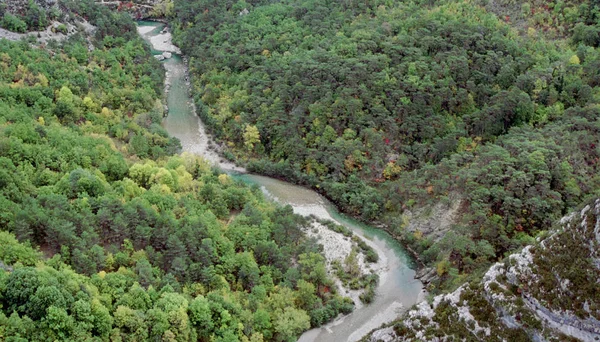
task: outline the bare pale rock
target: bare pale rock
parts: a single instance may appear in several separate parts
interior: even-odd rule
[[[583,341],[600,341],[600,314],[596,283],[600,276],[600,254],[600,198],[592,204],[563,218],[550,234],[490,267],[479,283],[466,283],[453,292],[434,297],[431,303],[423,302],[405,314],[397,323],[396,329],[385,328],[377,330],[370,335],[369,341],[430,341],[461,340],[467,336],[482,341],[507,341],[516,336],[517,332],[533,341],[564,340],[564,335]],[[561,265],[556,262],[561,255],[568,255],[574,265]],[[582,287],[582,279],[577,273],[585,274],[589,283]],[[417,275],[425,278],[432,269],[424,269]]]

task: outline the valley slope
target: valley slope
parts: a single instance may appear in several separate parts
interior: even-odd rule
[[[431,291],[454,289],[468,279],[478,278],[493,262],[530,243],[541,232],[600,188],[598,173],[600,156],[598,64],[600,59],[596,41],[578,36],[581,29],[593,36],[595,12],[587,10],[594,4],[574,2],[550,10],[535,2],[529,4],[531,10],[554,16],[563,26],[563,35],[551,35],[539,19],[528,21],[527,12],[518,17],[502,16],[504,7],[483,1],[288,1],[219,2],[198,0],[175,2],[171,19],[177,44],[188,57],[195,100],[200,116],[215,136],[228,149],[224,156],[245,164],[249,170],[309,186],[326,195],[343,210],[367,222],[375,221],[412,249],[428,270]]]
[[[367,340],[374,341],[466,340],[473,341],[594,341],[600,338],[600,250],[600,198],[588,204],[580,210],[561,219],[559,224],[531,245],[495,264],[485,273],[482,280],[467,283],[450,293],[434,297],[430,303],[422,302],[401,318],[394,326],[373,332]]]

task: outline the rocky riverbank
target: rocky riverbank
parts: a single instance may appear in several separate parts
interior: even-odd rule
[[[322,328],[312,330],[303,335],[302,341],[321,341],[340,338],[344,340],[356,341],[373,329],[396,318],[400,312],[422,297],[418,295],[421,288],[419,281],[414,280],[414,272],[406,266],[406,261],[399,260],[398,255],[385,242],[368,239],[356,229],[352,229],[364,242],[378,254],[379,260],[375,263],[366,262],[365,254],[359,253],[356,261],[361,274],[378,274],[380,286],[376,290],[375,303],[364,307],[359,297],[362,291],[348,288],[338,281],[339,292],[343,295],[351,297],[356,305],[356,311],[350,315],[342,317]],[[220,154],[221,148],[211,140],[200,120],[189,121],[185,128],[174,121],[184,121],[184,116],[175,120],[174,116],[181,105],[189,113],[197,114],[195,106],[188,96],[182,96],[182,88],[189,94],[191,92],[185,57],[180,58],[176,52],[171,59],[167,59],[162,63],[166,69],[165,87],[169,101],[177,101],[178,109],[169,115],[165,122],[165,126],[169,130],[170,125],[174,125],[170,133],[180,138],[184,150],[201,156],[225,170],[229,170],[243,173],[245,170],[223,159]],[[296,213],[306,216],[313,215],[320,219],[334,220],[328,212],[324,200],[313,191],[264,177],[254,176],[247,176],[260,183],[267,194],[282,204],[290,204]],[[334,263],[343,264],[352,250],[357,248],[357,243],[350,238],[333,231],[323,223],[314,221],[306,232],[310,236],[314,236],[323,247],[329,270],[332,274],[336,273],[333,267]],[[155,50],[162,51],[171,47],[170,33],[163,31],[160,39],[153,39],[151,32],[157,27],[139,26],[138,30],[152,45]],[[186,103],[181,102],[186,97]]]
[[[138,33],[147,40],[151,44],[153,49],[161,52],[170,54],[169,59],[176,55],[182,58],[182,63],[167,61],[167,57],[162,59],[166,61],[162,64],[166,71],[165,76],[165,96],[168,98],[174,79],[184,79],[187,92],[191,94],[191,86],[186,57],[181,55],[180,49],[172,43],[172,34],[166,25],[158,35],[150,34],[158,27],[149,25],[145,26],[137,25]],[[202,156],[210,162],[217,165],[223,169],[236,172],[245,173],[245,168],[225,159],[222,155],[224,148],[220,145],[215,143],[200,120],[198,120],[198,132],[199,138],[192,146],[188,146],[187,151]],[[197,116],[197,110],[195,105],[188,96],[187,104],[192,112]],[[165,106],[165,114],[169,111],[168,102]]]

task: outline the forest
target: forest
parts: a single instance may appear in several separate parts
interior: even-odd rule
[[[27,39],[16,42],[0,39],[0,266],[0,341],[133,341],[154,340],[177,341],[294,341],[301,332],[353,310],[354,302],[340,295],[326,271],[321,247],[302,233],[311,221],[293,214],[291,207],[280,207],[265,199],[259,187],[249,187],[216,169],[200,157],[180,153],[180,143],[162,128],[163,108],[162,100],[164,71],[136,30],[135,24],[127,14],[112,12],[87,0],[62,0],[60,21],[79,23],[83,18],[97,28],[92,38],[79,31],[63,43],[52,42],[38,46]]]
[[[421,266],[433,269],[436,276],[426,287],[431,294],[448,293],[469,281],[468,301],[477,303],[482,292],[477,282],[491,265],[543,237],[560,217],[600,194],[600,42],[599,5],[595,1],[563,0],[557,2],[496,0],[425,1],[357,0],[174,0],[153,11],[171,23],[176,43],[188,58],[194,102],[211,133],[226,146],[225,156],[251,171],[308,186],[324,194],[346,213],[383,228],[413,251]],[[0,27],[12,32],[34,34],[19,41],[0,41],[0,340],[123,341],[295,341],[302,332],[352,311],[355,304],[338,291],[319,245],[303,233],[314,222],[268,200],[258,187],[245,185],[196,156],[181,152],[181,143],[162,128],[164,72],[127,13],[110,10],[89,0],[58,0],[49,9],[32,0],[17,12],[0,1]],[[438,238],[409,228],[411,213],[424,211],[426,217],[437,204],[458,204],[459,211],[449,230]],[[578,273],[593,266],[585,257],[561,271],[577,280],[579,294],[597,294],[598,288]],[[579,241],[567,236],[537,259],[565,263]],[[53,21],[59,34],[74,26],[78,32],[61,42],[36,43],[35,32],[47,29]],[[442,305],[436,314],[445,329],[462,337],[466,330],[446,320],[456,309]],[[551,269],[539,268],[544,280],[533,291],[558,288]],[[357,283],[338,263],[336,272],[344,283]],[[583,318],[585,305],[580,301],[565,301]],[[541,296],[550,307],[564,304],[555,295]],[[398,323],[396,333],[414,334]],[[92,35],[85,34],[84,23],[96,28]],[[524,288],[512,286],[509,290],[519,295]],[[365,249],[368,258],[378,257]]]
[[[532,242],[538,234],[585,199],[599,194],[599,102],[598,4],[584,1],[524,2],[474,0],[458,1],[223,1],[197,0],[175,3],[172,20],[177,43],[190,58],[196,104],[204,121],[216,136],[227,144],[229,157],[247,165],[250,170],[312,187],[334,201],[341,209],[365,221],[382,223],[395,237],[413,249],[421,262],[437,271],[437,278],[428,287],[433,292],[450,289],[478,274],[509,253]],[[407,228],[407,212],[459,201],[459,214],[450,231],[438,240]]]

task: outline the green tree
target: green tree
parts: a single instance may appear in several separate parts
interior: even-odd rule
[[[56,99],[56,105],[54,110],[54,114],[61,120],[64,122],[73,122],[78,120],[80,116],[80,112],[77,103],[77,99],[69,87],[64,86],[57,92]]]
[[[310,319],[307,313],[303,310],[296,309],[291,307],[286,307],[282,313],[275,318],[274,323],[274,328],[277,334],[277,338],[283,341],[294,341],[301,332],[309,328],[310,328]]]
[[[58,338],[63,340],[68,339],[71,335],[75,325],[75,321],[67,312],[64,308],[59,308],[54,306],[50,306],[45,320],[51,330],[55,333]]]
[[[323,256],[319,254],[311,252],[307,254],[299,254],[299,261],[301,272],[303,279],[311,283],[315,284],[319,286],[327,283],[327,273]]]
[[[212,319],[212,314],[209,302],[207,299],[202,296],[197,296],[189,305],[189,317],[191,322],[197,331],[199,336],[204,338],[208,338],[212,334],[214,327],[214,323]]]
[[[10,31],[12,31],[22,33],[26,32],[27,28],[27,23],[19,18],[7,12],[5,12],[0,22],[0,26]]]
[[[120,337],[125,341],[132,341],[143,340],[148,337],[148,328],[145,321],[145,317],[143,313],[139,311],[137,311],[125,306],[118,306],[114,313],[114,324],[119,330]]]
[[[9,304],[7,308],[10,312],[15,311],[22,314],[25,314],[29,312],[31,308],[31,297],[35,294],[41,283],[38,273],[34,268],[28,267],[23,267],[15,270],[10,274],[6,282],[6,289],[3,296]]]
[[[246,125],[246,127],[243,136],[244,140],[244,144],[246,147],[248,151],[253,151],[256,144],[261,142],[260,141],[260,134],[256,126],[252,125]]]

